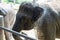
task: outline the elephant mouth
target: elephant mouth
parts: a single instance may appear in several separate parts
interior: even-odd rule
[[[33,27],[34,21],[30,20],[26,20],[28,21],[24,24],[24,30],[29,30],[35,28]]]

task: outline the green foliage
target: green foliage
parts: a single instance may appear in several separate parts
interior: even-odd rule
[[[14,2],[14,0],[8,0],[8,2]]]
[[[19,4],[25,1],[30,2],[33,0],[15,0],[15,4]],[[3,0],[4,3],[12,3],[10,4],[14,3],[14,0]]]
[[[33,0],[16,0],[16,3],[19,4],[25,1],[30,2]]]
[[[3,3],[8,3],[8,1],[7,0],[3,0]]]

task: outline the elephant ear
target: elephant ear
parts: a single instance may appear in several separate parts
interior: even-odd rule
[[[44,10],[44,9],[38,6],[37,5],[34,9],[34,11],[33,15],[34,13],[33,18],[35,21],[43,14]]]
[[[34,9],[35,12],[40,14],[41,13],[45,10],[44,9],[38,6],[37,5]]]
[[[5,12],[2,10],[0,10],[0,15],[6,16]]]

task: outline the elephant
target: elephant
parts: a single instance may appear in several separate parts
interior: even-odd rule
[[[44,9],[44,11],[41,17],[40,16],[38,20],[35,24],[37,25],[35,25],[37,28],[38,40],[55,40],[55,38],[60,38],[60,20],[59,22],[60,18],[60,14],[59,5],[58,7],[57,3],[51,2],[50,3],[48,2],[46,3],[40,4],[40,7]],[[56,7],[56,5],[57,5],[57,6]]]
[[[8,29],[12,29],[14,23],[14,20],[15,20],[15,10],[10,6],[8,4],[0,4],[0,15],[2,15],[3,16],[3,23],[0,22],[0,25],[2,24],[3,25],[3,27],[9,28]],[[4,35],[2,35],[3,36],[2,38],[3,38],[2,40],[4,40],[4,38],[3,37],[5,37],[6,40],[13,40],[11,39],[12,38],[12,36],[10,32],[4,31],[4,32],[1,32],[2,34],[4,34]],[[4,36],[4,35],[6,35]],[[0,20],[1,21],[1,20]],[[0,40],[1,40],[1,39]]]
[[[33,25],[35,21],[40,17],[38,16],[41,16],[40,12],[41,14],[43,11],[44,10],[37,5],[33,5],[33,3],[25,2],[24,2],[22,3],[21,4],[18,11],[16,15],[16,19],[14,24],[12,30],[19,32],[21,32],[21,30],[30,30],[35,27],[31,26]],[[23,40],[21,39],[16,35],[12,34],[15,39],[16,40]]]
[[[16,19],[13,27],[12,30],[19,32],[22,30],[30,30],[34,28],[35,26],[37,30],[38,40],[55,40],[55,38],[60,38],[60,20],[59,22],[60,18],[60,11],[58,11],[58,7],[56,7],[56,9],[48,4],[44,4],[46,3],[40,5],[36,5],[32,3],[27,2],[23,2],[20,6],[18,11],[16,15]],[[17,36],[18,35],[12,34],[15,39],[16,40],[23,40],[21,39]]]

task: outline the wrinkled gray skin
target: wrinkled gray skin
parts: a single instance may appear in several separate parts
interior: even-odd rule
[[[56,13],[48,4],[44,4],[40,6],[44,9],[44,11],[43,13],[36,23],[37,24],[36,27],[37,25],[38,36],[38,40],[55,40],[55,38],[60,38],[60,12],[56,10],[58,13]]]
[[[42,15],[40,13],[44,12],[43,11],[43,9],[38,6],[31,4],[33,3],[23,2],[20,6],[18,11],[16,15],[16,19],[13,27],[12,30],[19,32],[21,32],[21,30],[30,30],[35,27],[33,27],[34,22]],[[13,36],[15,39],[16,40],[23,40],[21,39],[16,35],[13,34]]]
[[[30,30],[31,29],[34,28],[34,25],[31,24],[36,24],[37,30],[38,31],[38,40],[55,40],[55,38],[60,38],[60,21],[59,20],[60,20],[60,14],[58,10],[58,14],[50,7],[48,5],[45,5],[45,4],[42,6],[41,7],[38,7],[38,9],[37,10],[35,9],[36,7],[33,7],[33,5],[32,6],[30,4],[27,4],[31,6],[29,10],[30,10],[29,12],[28,11],[25,13],[24,10],[22,11],[22,16],[21,16],[21,12],[20,11],[21,11],[21,7],[16,16],[16,20],[12,30],[17,31],[17,32],[20,32],[21,30]],[[13,36],[16,40],[20,40],[19,37],[17,37],[18,36],[13,34]],[[33,13],[32,13],[32,10],[34,9]],[[24,24],[29,23],[27,25]],[[26,22],[24,21],[27,20]],[[27,8],[28,6],[26,6]],[[35,12],[35,10],[37,11]],[[41,12],[39,13],[39,11]],[[38,16],[37,14],[39,14]],[[36,17],[34,18],[34,16]],[[23,19],[23,21],[21,21]],[[41,8],[39,9],[39,8]],[[43,9],[41,10],[41,9]],[[23,14],[25,14],[23,15]],[[34,15],[34,14],[36,14]],[[26,17],[28,17],[26,18]],[[29,21],[29,20],[31,20]],[[25,5],[25,4],[24,4]],[[25,9],[25,8],[24,8]],[[31,9],[31,10],[30,9]],[[20,14],[19,13],[20,13]],[[26,16],[25,16],[26,15]],[[25,25],[25,26],[24,26]]]

